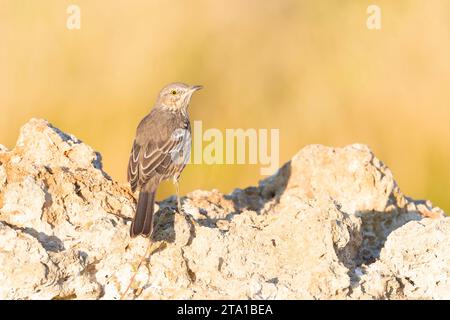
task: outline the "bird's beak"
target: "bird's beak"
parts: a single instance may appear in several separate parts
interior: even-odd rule
[[[193,85],[195,86],[191,86],[190,91],[193,92],[197,91],[203,88],[203,86],[199,85]]]
[[[184,101],[186,102],[185,104],[185,108],[187,108],[190,100],[194,92],[199,90],[203,88],[204,87],[199,85],[196,85],[189,87],[189,90],[186,90],[184,94]]]

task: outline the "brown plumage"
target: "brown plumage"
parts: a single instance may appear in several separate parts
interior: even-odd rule
[[[156,190],[162,180],[171,179],[177,184],[179,177],[189,158],[191,142],[190,131],[190,124],[187,110],[192,94],[201,88],[200,86],[191,86],[181,83],[172,83],[163,88],[159,94],[156,104],[148,115],[142,119],[136,130],[136,134],[130,156],[128,167],[128,178],[132,191],[139,190],[139,197],[135,216],[131,226],[130,232],[131,238],[140,235],[150,237],[153,230],[153,215]],[[179,205],[179,196],[177,190],[177,197]]]

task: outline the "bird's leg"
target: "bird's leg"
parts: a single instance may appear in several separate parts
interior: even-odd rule
[[[174,182],[176,189],[177,204],[178,212],[181,214],[182,213],[180,197],[179,184],[179,183],[178,179],[174,179]]]

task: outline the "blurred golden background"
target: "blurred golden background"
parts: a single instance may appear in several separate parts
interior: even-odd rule
[[[20,126],[33,117],[46,118],[56,126],[75,135],[102,153],[105,169],[115,179],[125,182],[128,157],[137,124],[152,106],[160,88],[173,80],[205,85],[205,89],[194,96],[190,109],[191,120],[203,120],[203,128],[280,128],[280,166],[305,145],[316,143],[339,146],[357,142],[368,144],[392,170],[402,190],[415,198],[426,198],[450,212],[450,167],[450,0],[418,1],[375,1],[382,9],[382,30],[367,30],[366,24],[368,1],[233,0],[223,1],[197,0],[185,1],[165,0],[133,1],[80,0],[68,1],[54,0],[32,1],[0,0],[0,143],[13,148]],[[198,188],[217,188],[224,192],[258,183],[260,165],[189,165],[183,173],[181,184],[182,194]],[[81,30],[66,29],[67,7],[73,3],[81,7]],[[158,194],[159,199],[175,192],[171,184],[165,184]]]

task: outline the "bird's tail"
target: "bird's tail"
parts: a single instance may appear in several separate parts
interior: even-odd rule
[[[154,200],[155,200],[155,191],[149,191],[142,189],[139,194],[138,202],[135,216],[131,226],[130,233],[130,237],[135,237],[142,234],[143,236],[148,237],[152,236],[153,226]]]

